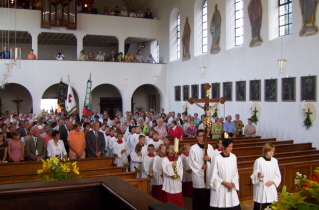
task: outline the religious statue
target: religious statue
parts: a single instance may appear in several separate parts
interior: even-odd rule
[[[262,14],[263,12],[261,0],[251,0],[248,6],[248,12],[251,26],[252,32],[252,38],[249,45],[251,47],[260,46],[263,42],[263,40],[260,33],[261,32],[262,20]]]
[[[302,17],[302,24],[303,22],[302,28],[299,33],[299,34],[301,37],[305,36],[309,36],[314,35],[318,33],[318,27],[316,21],[316,15],[317,5],[319,1],[319,0],[299,0],[301,9]]]
[[[190,51],[190,40],[191,30],[190,25],[188,21],[188,16],[186,19],[186,22],[184,26],[184,30],[182,39],[183,49],[183,55],[182,60],[184,61],[189,60],[191,56]]]
[[[210,52],[211,54],[215,54],[219,53],[221,49],[219,44],[220,44],[221,25],[221,15],[219,9],[218,11],[218,6],[219,5],[215,4],[215,10],[212,17],[210,30],[212,37],[212,42]]]

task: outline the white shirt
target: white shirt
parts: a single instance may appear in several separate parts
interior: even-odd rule
[[[150,175],[148,174],[153,173],[153,169],[154,157],[149,157],[149,155],[145,155],[143,158],[142,166],[143,170],[142,178],[148,178],[147,175]],[[151,179],[151,183],[152,185],[152,181]]]
[[[251,176],[252,183],[254,184],[254,188],[253,197],[255,202],[262,203],[271,203],[275,201],[277,201],[278,197],[276,188],[280,185],[281,181],[281,176],[278,164],[278,160],[276,158],[272,157],[270,161],[266,161],[263,157],[260,157],[255,161],[254,166],[253,173]],[[269,181],[274,181],[274,184],[269,187],[265,186],[265,184]],[[263,182],[259,181],[262,179],[257,174],[261,172],[264,175]]]
[[[140,171],[139,173],[138,171],[136,178],[141,178],[142,176],[142,163],[143,155],[139,156],[137,154],[134,150],[130,155],[131,159],[130,167],[131,171],[135,172],[135,170],[134,166],[135,167],[141,170]]]
[[[152,179],[152,184],[155,185],[162,185],[163,183],[163,176],[162,178],[163,170],[162,161],[164,157],[161,157],[157,155],[157,156],[154,157],[153,168],[153,174],[155,178]]]
[[[114,142],[113,147],[113,154],[117,154],[117,157],[115,157],[115,161],[114,161],[117,165],[118,166],[122,166],[125,164],[123,163],[128,163],[128,159],[127,157],[130,153],[129,154],[129,149],[127,143],[123,140],[121,141],[124,141],[120,144],[116,141]],[[126,150],[122,155],[121,152],[124,148]]]
[[[214,157],[214,161],[213,165],[212,174],[210,181],[211,188],[210,205],[212,207],[227,208],[237,206],[239,205],[239,199],[236,190],[239,191],[239,178],[237,166],[237,159],[235,155],[231,153],[228,157],[223,157],[220,153]],[[230,193],[227,188],[221,183],[224,181],[231,183],[234,183],[235,187]]]
[[[213,148],[209,143],[207,153],[210,158],[211,158],[211,162],[207,161],[207,165],[208,167],[206,171],[206,183],[205,185],[204,178],[204,169],[201,169],[204,164],[204,160],[203,160],[205,152],[204,149],[200,148],[197,143],[190,148],[189,159],[189,163],[190,167],[192,170],[192,175],[193,187],[196,188],[202,189],[203,188],[209,189],[210,185],[209,181],[211,173],[211,164],[216,154]]]
[[[48,153],[47,152],[48,157],[55,157],[56,149],[56,147],[54,143],[54,140],[53,139],[48,141],[47,151]],[[67,152],[66,152],[64,144],[62,140],[58,140],[58,148],[60,152],[59,158],[62,159],[63,159],[64,156],[67,155]]]
[[[162,190],[168,193],[175,194],[182,192],[182,186],[183,172],[183,168],[182,161],[180,157],[178,157],[177,164],[176,169],[177,167],[177,173],[180,177],[176,179],[172,179],[171,176],[173,176],[175,174],[172,166],[173,162],[170,162],[168,158],[166,157],[162,159],[163,175],[163,186]]]
[[[56,56],[56,60],[63,60],[65,58],[64,55],[65,54],[59,54],[61,55],[57,54]]]
[[[190,167],[189,160],[189,156],[186,156],[183,152],[180,157],[181,157],[183,165],[183,180],[181,181],[186,182],[191,182],[192,180],[192,172],[187,172],[187,170],[191,169]]]

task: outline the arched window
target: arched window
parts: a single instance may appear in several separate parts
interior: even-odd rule
[[[278,17],[279,23],[279,36],[289,35],[292,34],[292,0],[278,0],[278,7],[279,19]]]
[[[244,35],[244,30],[243,5],[243,0],[235,0],[235,46],[238,46],[243,45]]]
[[[207,53],[207,0],[205,0],[202,8],[202,53]]]
[[[176,28],[177,32],[176,36],[177,40],[177,59],[180,59],[180,33],[181,35],[180,30],[180,14],[178,14],[177,19],[177,23]]]

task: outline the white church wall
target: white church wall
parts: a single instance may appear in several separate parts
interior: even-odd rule
[[[201,38],[194,35],[194,18],[193,9],[188,5],[194,5],[195,1],[191,0],[166,1],[161,2],[161,9],[160,18],[162,22],[161,27],[161,43],[166,43],[160,46],[160,53],[164,60],[169,61],[171,57],[169,49],[173,48],[170,36],[172,27],[170,25],[170,15],[172,11],[178,9],[181,15],[181,37],[183,33],[186,16],[188,16],[190,25],[192,30],[190,42],[192,58],[188,61],[183,61],[179,60],[167,63],[167,100],[169,102],[167,111],[171,111],[182,112],[181,102],[176,102],[174,98],[174,86],[181,85],[201,84],[207,82],[211,83],[215,81],[221,83],[221,92],[222,90],[222,82],[230,81],[233,82],[232,97],[233,101],[227,101],[225,105],[225,116],[230,115],[241,114],[241,119],[247,124],[247,118],[251,116],[249,98],[249,80],[261,79],[261,101],[256,101],[261,107],[261,116],[260,121],[257,126],[257,134],[265,138],[270,137],[276,137],[280,140],[292,139],[296,142],[313,142],[313,146],[319,147],[319,142],[317,138],[319,131],[315,129],[318,124],[318,119],[313,123],[313,127],[308,131],[302,125],[302,119],[300,87],[300,77],[308,75],[318,75],[319,60],[316,57],[319,44],[318,38],[319,34],[307,37],[300,37],[299,33],[302,23],[301,19],[301,14],[298,2],[293,2],[293,34],[279,38],[275,38],[272,25],[274,20],[268,16],[275,13],[268,10],[268,1],[262,1],[263,5],[263,19],[261,33],[264,41],[262,45],[258,47],[250,48],[249,44],[251,37],[251,30],[247,8],[250,1],[245,1],[244,10],[244,45],[239,47],[230,46],[228,39],[226,47],[226,39],[233,29],[229,28],[230,23],[225,21],[232,21],[233,15],[228,13],[229,7],[228,3],[234,1],[226,1],[222,0],[208,1],[208,23],[209,25],[214,11],[214,6],[217,2],[222,17],[221,38],[220,42],[221,52],[213,55],[209,54],[194,57],[194,42]],[[296,102],[283,102],[281,95],[281,78],[288,76],[292,77],[296,77]],[[269,79],[271,78],[278,78],[278,83],[277,102],[266,102],[264,99],[264,79]],[[246,102],[235,102],[235,81],[246,80]],[[282,42],[283,58],[287,59],[287,73],[284,75],[278,75],[278,64],[277,60],[281,58],[281,40]],[[203,111],[195,105],[191,105],[190,114],[196,112],[201,114]],[[205,78],[201,78],[199,67],[203,65],[208,67],[205,72]],[[221,116],[224,116],[223,105],[221,107]],[[212,41],[211,34],[209,34],[208,43]],[[318,102],[309,102],[318,107]],[[209,43],[208,50],[211,48]]]
[[[38,59],[43,60],[55,60],[55,56],[57,55],[60,50],[62,50],[65,57],[65,60],[77,60],[77,56],[76,52],[77,50],[77,46],[65,45],[38,45]]]

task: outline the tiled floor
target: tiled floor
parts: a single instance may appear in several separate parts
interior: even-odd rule
[[[248,201],[241,202],[241,210],[252,210],[253,208],[254,203],[253,202],[252,200]],[[185,209],[190,210],[192,210],[192,198],[188,197],[184,197],[184,201]]]

